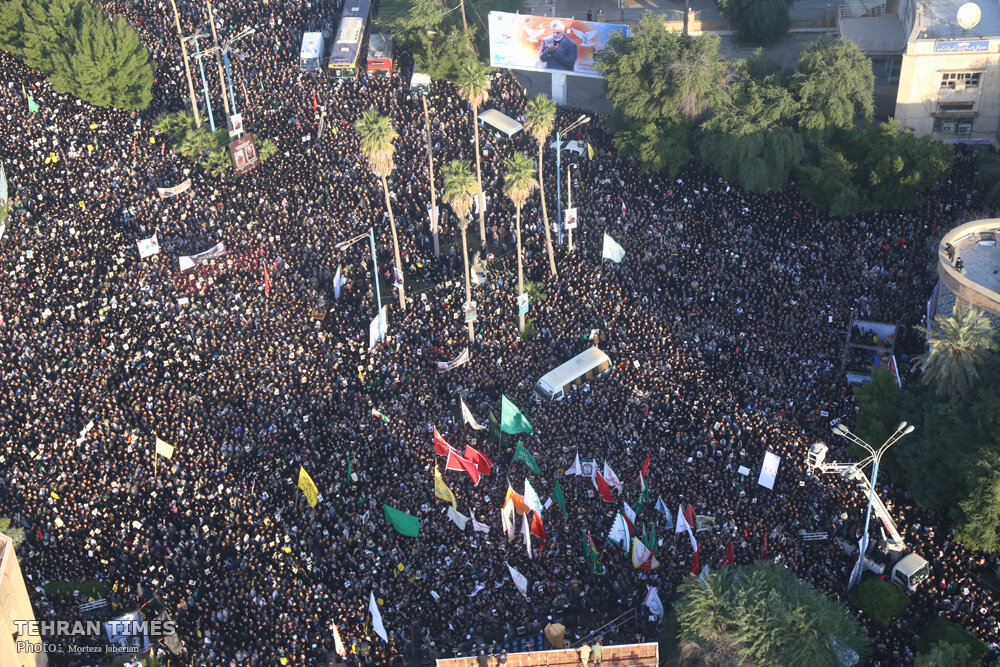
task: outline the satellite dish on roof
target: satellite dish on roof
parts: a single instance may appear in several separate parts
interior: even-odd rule
[[[957,12],[957,22],[959,26],[966,30],[970,30],[978,25],[982,17],[982,11],[979,5],[974,2],[969,2],[962,5]]]

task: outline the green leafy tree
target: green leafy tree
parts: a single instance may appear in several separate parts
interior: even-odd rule
[[[518,152],[505,161],[504,192],[516,207],[516,237],[518,268],[518,294],[524,293],[523,258],[521,238],[521,210],[527,199],[538,186],[538,182],[534,179],[535,165],[524,153]],[[524,314],[519,314],[519,333],[525,335],[525,318]]]
[[[421,34],[416,37],[417,42],[413,48],[416,69],[435,79],[446,80],[454,84],[458,81],[460,74],[464,69],[477,63],[477,57],[468,34],[459,27],[452,27],[443,32],[439,32],[433,35]]]
[[[872,118],[874,110],[874,77],[871,66],[871,60],[853,43],[844,39],[833,40],[823,37],[804,48],[800,55],[796,73],[792,76],[791,87],[800,105],[799,116],[800,128],[821,136],[834,128],[850,128],[858,116],[868,120]]]
[[[890,582],[876,577],[868,577],[857,587],[848,594],[848,598],[851,603],[862,610],[865,614],[882,628],[888,627],[892,618],[903,613],[908,605],[909,599],[906,593]]]
[[[971,482],[972,489],[968,496],[959,503],[959,508],[956,535],[957,541],[972,549],[992,553],[1000,553],[1000,472],[991,461],[983,460],[979,462],[978,470]]]
[[[991,148],[980,146],[977,150],[977,169],[975,177],[975,182],[981,194],[981,199],[984,205],[995,207],[1000,205],[1000,154]]]
[[[387,179],[394,168],[394,141],[399,135],[392,126],[390,118],[380,114],[373,108],[367,111],[355,122],[354,126],[361,140],[361,151],[368,162],[370,170],[381,181],[386,207],[389,217],[393,243],[395,267],[401,272],[402,266],[394,215],[392,210]],[[404,290],[401,285],[398,289],[401,311],[406,309]]]
[[[544,228],[551,276],[555,277],[557,273],[550,228],[548,220],[543,175],[543,151],[549,135],[552,131],[555,122],[556,106],[552,100],[544,94],[540,94],[527,102],[524,127],[534,136],[538,145],[538,181],[540,185],[540,194]]]
[[[13,548],[17,551],[24,539],[23,529],[13,526],[10,518],[0,517],[0,532],[10,538],[12,542]]]
[[[979,667],[981,661],[972,657],[967,646],[945,642],[939,642],[932,647],[930,651],[917,656],[914,661],[914,667]]]
[[[709,34],[694,38],[682,33],[667,31],[662,20],[653,14],[646,14],[633,30],[631,37],[612,35],[606,49],[596,54],[597,67],[604,77],[607,94],[616,109],[610,125],[615,132],[615,145],[619,150],[636,158],[644,171],[665,170],[671,175],[691,159],[690,142],[695,122],[709,109],[721,103],[726,97],[726,67],[718,53],[719,37]]]
[[[772,43],[787,33],[791,23],[789,12],[791,4],[790,0],[716,0],[722,14],[732,21],[736,28],[738,40],[743,43],[765,46]]]
[[[205,154],[215,150],[219,147],[217,139],[213,134],[205,125],[200,128],[189,129],[182,133],[175,135],[174,144],[175,149],[179,154],[192,160],[198,160]]]
[[[927,136],[918,137],[909,129],[904,129],[895,119],[884,123],[835,131],[828,137],[826,145],[819,147],[812,162],[797,171],[796,176],[804,198],[822,210],[835,215],[848,215],[870,210],[895,210],[915,207],[919,194],[947,176],[955,159],[950,147]]]
[[[394,38],[404,43],[419,43],[420,38],[430,32],[440,31],[451,10],[441,0],[384,0],[375,19],[376,25],[392,34]]]
[[[930,329],[918,327],[921,332],[930,335],[930,350],[916,359],[922,363],[924,370],[923,382],[933,387],[939,397],[945,398],[955,395],[965,395],[979,379],[980,370],[986,357],[998,347],[992,323],[985,313],[977,309],[956,307],[951,316],[936,316]]]
[[[226,148],[210,151],[201,162],[202,167],[211,175],[217,177],[223,176],[232,166],[232,160],[230,154]]]
[[[968,632],[962,626],[944,618],[936,618],[927,625],[919,634],[916,644],[917,650],[921,653],[928,653],[936,646],[942,643],[964,646],[969,650],[969,654],[976,660],[975,665],[981,664],[978,659],[987,651],[988,647],[984,642]]]
[[[842,605],[798,578],[789,570],[769,562],[758,562],[752,565],[725,568],[709,575],[704,584],[695,578],[685,580],[678,588],[683,598],[675,605],[681,628],[680,641],[706,643],[720,640],[733,647],[739,660],[747,664],[837,666],[842,664],[839,656],[853,651],[863,657],[868,651],[868,641],[858,622]]]
[[[796,105],[789,92],[771,76],[760,82],[745,74],[731,89],[729,99],[718,108],[711,119],[702,124],[698,142],[698,158],[704,163],[712,167],[728,180],[737,182],[743,188],[753,192],[765,192],[781,188],[787,184],[791,172],[806,155],[803,140],[795,131],[782,123],[793,119]]]
[[[489,76],[490,68],[476,61],[462,65],[456,84],[459,94],[469,105],[473,113],[474,147],[475,151],[476,177],[480,192],[483,192],[481,166],[481,155],[479,137],[478,111],[488,98],[491,81]],[[485,206],[479,206],[480,241],[482,246],[486,247]]]
[[[877,447],[883,443],[892,435],[901,419],[900,414],[903,398],[903,392],[897,384],[893,373],[887,367],[872,368],[872,381],[855,387],[853,391],[859,412],[854,430],[861,439]],[[891,448],[884,457],[882,465],[886,467],[895,479],[898,468],[891,456],[897,451]],[[851,445],[851,453],[857,458],[865,458],[868,454],[855,445]],[[906,456],[905,451],[900,455]]]
[[[459,160],[453,160],[442,169],[443,182],[442,201],[451,207],[457,217],[462,239],[462,251],[464,267],[466,298],[467,303],[471,302],[471,287],[468,255],[467,234],[474,197],[478,195],[480,191],[478,183],[474,177],[468,164]],[[474,329],[473,322],[468,322],[469,341],[474,343]]]
[[[72,94],[96,106],[109,106],[125,109],[140,109],[148,106],[152,98],[152,86],[155,67],[135,30],[120,15],[110,19],[103,9],[85,0],[8,0],[0,6],[0,47],[23,59],[27,65],[43,73],[57,92]]]

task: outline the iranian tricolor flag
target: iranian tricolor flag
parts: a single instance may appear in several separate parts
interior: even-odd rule
[[[372,408],[371,413],[372,416],[381,419],[384,423],[388,423],[389,419],[385,414],[374,408]]]

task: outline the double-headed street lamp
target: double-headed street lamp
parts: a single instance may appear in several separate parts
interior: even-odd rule
[[[194,55],[197,59],[199,64],[203,85],[203,89],[212,132],[214,133],[216,129],[212,107],[210,101],[209,91],[205,74],[204,64],[202,59],[205,53],[201,52],[198,40],[200,38],[208,37],[208,33],[198,33],[182,39],[182,41],[190,40],[194,40],[195,51]]]
[[[382,304],[381,300],[377,262],[376,249],[373,228],[370,227],[368,232],[338,243],[334,245],[338,250],[343,251],[358,242],[368,238],[370,241],[370,246],[373,263],[373,272],[377,299],[376,316],[378,318]]]
[[[567,127],[556,132],[557,171],[557,216],[558,244],[562,246],[562,232],[563,226],[561,200],[561,159],[562,135],[590,122],[591,117],[583,114]]]
[[[842,423],[837,424],[833,429],[833,433],[842,437],[864,449],[870,454],[870,460],[874,461],[869,493],[864,529],[858,563],[862,563],[868,543],[868,533],[872,506],[874,498],[876,482],[881,458],[886,451],[903,437],[913,431],[915,427],[902,420],[894,432],[877,450],[852,432]],[[854,584],[860,583],[863,567],[857,567],[857,579]],[[859,469],[868,461],[863,461],[857,465]]]

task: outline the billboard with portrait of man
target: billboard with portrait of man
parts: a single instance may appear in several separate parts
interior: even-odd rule
[[[608,39],[614,34],[629,35],[629,28],[625,25],[497,12],[489,12],[489,22],[491,66],[545,72],[554,72],[598,78],[602,78],[594,64],[594,53],[607,47]]]

